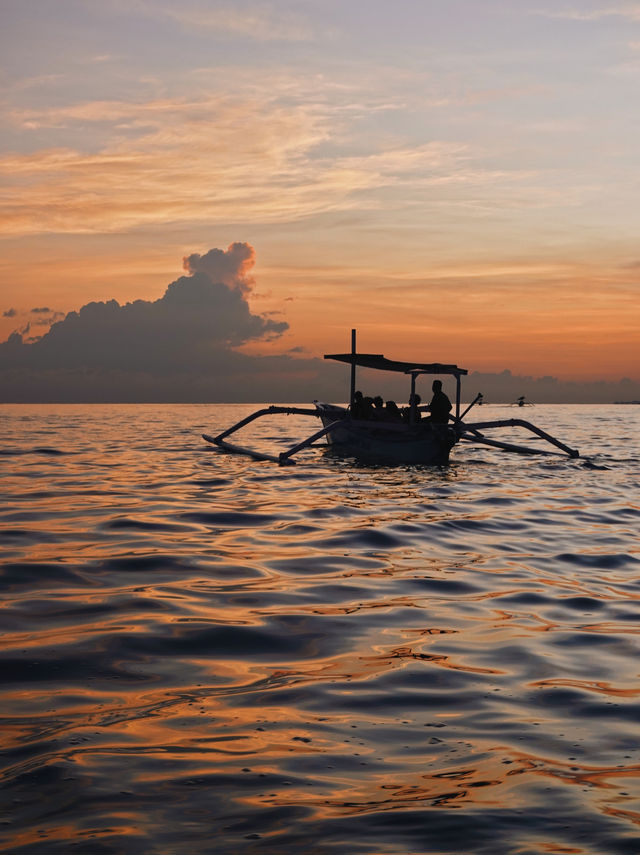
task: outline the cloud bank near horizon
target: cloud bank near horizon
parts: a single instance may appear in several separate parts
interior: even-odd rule
[[[244,344],[277,339],[290,327],[286,322],[252,313],[248,299],[254,284],[251,272],[256,260],[252,245],[237,241],[224,250],[214,248],[203,254],[193,253],[182,260],[186,274],[168,285],[163,295],[155,301],[139,300],[121,305],[115,300],[91,302],[57,320],[60,314],[43,305],[26,312],[27,324],[0,344],[0,401],[9,402],[295,402],[317,399],[340,401],[348,397],[348,378],[343,366],[317,359],[296,357],[299,347],[275,356],[253,356],[238,350]],[[640,382],[628,380],[612,383],[564,383],[553,377],[520,377],[506,370],[499,374],[469,374],[464,387],[469,400],[480,390],[490,402],[510,401],[523,394],[535,402],[604,402],[640,398]],[[398,379],[364,371],[358,377],[366,392],[404,400],[407,391]],[[33,335],[32,327],[53,322],[44,336]],[[11,307],[3,315],[23,320]]]
[[[250,398],[261,388],[264,373],[290,374],[294,379],[303,367],[288,355],[263,359],[243,354],[236,349],[249,342],[277,338],[288,329],[288,323],[252,313],[247,298],[254,284],[250,272],[255,263],[255,251],[248,243],[235,242],[225,250],[213,248],[204,254],[193,253],[182,260],[187,273],[168,285],[163,296],[154,301],[139,300],[121,305],[115,300],[90,302],[53,323],[45,335],[29,339],[30,323],[0,344],[0,399],[7,401],[214,400],[236,395],[243,383]],[[31,317],[51,317],[51,311],[43,307],[30,310]]]
[[[288,327],[288,323],[274,321],[251,313],[246,297],[254,284],[248,273],[255,263],[255,252],[248,243],[232,243],[227,250],[213,249],[203,255],[195,253],[183,259],[183,267],[188,273],[170,284],[162,297],[154,301],[139,300],[121,305],[115,300],[87,303],[77,312],[71,311],[60,321],[53,323],[48,332],[36,340],[25,341],[23,332],[13,332],[4,346],[15,367],[56,368],[89,368],[99,370],[127,367],[159,372],[180,366],[194,370],[197,365],[210,364],[211,356],[253,340],[280,336]],[[30,314],[51,315],[50,308],[33,308]]]

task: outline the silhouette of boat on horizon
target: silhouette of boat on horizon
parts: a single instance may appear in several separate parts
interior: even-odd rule
[[[314,401],[314,409],[271,405],[256,411],[215,436],[202,434],[203,439],[225,451],[247,455],[259,460],[270,460],[282,465],[295,463],[292,457],[303,449],[317,445],[322,439],[331,450],[341,455],[377,463],[446,465],[449,461],[451,449],[461,441],[486,445],[513,452],[529,454],[561,454],[573,458],[579,457],[579,453],[536,426],[521,419],[490,420],[468,423],[463,420],[474,405],[483,402],[482,392],[461,412],[461,378],[469,372],[453,364],[408,362],[388,359],[380,354],[358,353],[356,349],[356,331],[352,330],[351,353],[327,354],[323,358],[347,363],[351,369],[349,405],[344,406]],[[357,367],[405,374],[410,380],[409,406],[404,409],[404,419],[390,420],[373,417],[363,418],[356,409],[356,371]],[[289,448],[276,454],[270,454],[230,443],[226,438],[258,418],[275,414],[310,416],[321,420],[322,428]],[[441,424],[421,416],[429,411],[429,405],[416,405],[416,381],[423,375],[447,375],[455,377],[456,387],[455,400],[447,423]],[[486,437],[484,430],[505,427],[522,427],[558,448],[560,453],[532,446],[517,445]]]

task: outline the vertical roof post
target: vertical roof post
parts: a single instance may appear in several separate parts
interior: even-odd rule
[[[416,377],[416,372],[411,372],[411,389],[409,401],[409,423],[414,424],[416,420],[417,411],[417,407],[415,401]]]
[[[461,396],[461,381],[460,374],[456,374],[456,418],[458,419],[460,418]]]
[[[356,370],[355,357],[351,363],[350,393],[350,404],[353,409],[356,387]],[[351,353],[354,358],[356,354],[356,329],[351,329]]]

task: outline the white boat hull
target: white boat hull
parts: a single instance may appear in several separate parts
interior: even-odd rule
[[[415,425],[409,425],[402,423],[345,419],[344,422],[326,435],[328,445],[335,451],[348,456],[354,456],[364,460],[375,462],[444,465],[449,461],[449,452],[457,440],[455,432],[450,426],[433,424],[428,421],[422,421]],[[316,403],[323,425],[327,427],[339,419],[343,419],[347,412],[345,408],[326,404]]]

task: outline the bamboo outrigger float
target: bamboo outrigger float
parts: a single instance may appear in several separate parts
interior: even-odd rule
[[[446,465],[451,449],[460,441],[478,443],[508,451],[529,454],[563,454],[576,459],[580,452],[567,446],[543,430],[523,419],[510,419],[467,423],[464,418],[474,405],[482,402],[482,393],[478,395],[461,414],[461,377],[467,374],[467,370],[451,364],[402,362],[388,359],[379,354],[359,354],[356,350],[356,331],[352,330],[350,353],[325,355],[325,359],[337,360],[351,365],[350,404],[346,407],[314,401],[314,408],[271,406],[258,410],[217,435],[202,434],[204,439],[226,451],[250,456],[258,460],[269,460],[282,465],[295,464],[292,456],[324,439],[328,446],[340,454],[374,462]],[[356,367],[402,373],[410,377],[410,406],[405,410],[403,419],[391,420],[362,416],[356,406]],[[321,419],[322,427],[300,442],[277,454],[268,454],[228,442],[226,438],[260,417],[278,414],[308,416]],[[449,375],[455,377],[456,385],[455,401],[448,422],[440,423],[422,416],[430,407],[417,405],[416,382],[421,375]],[[484,430],[503,427],[521,427],[535,434],[557,448],[560,452],[509,443],[487,437]]]

